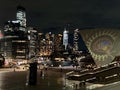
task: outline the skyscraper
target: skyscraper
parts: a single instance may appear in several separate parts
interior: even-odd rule
[[[56,51],[60,51],[64,48],[61,47],[63,46],[62,43],[62,36],[64,35],[60,34],[56,34],[54,38],[54,50]]]
[[[24,8],[20,6],[18,6],[17,9],[16,15],[16,19],[14,20],[10,20],[5,23],[4,32],[4,39],[2,47],[3,45],[3,49],[0,50],[3,51],[4,57],[5,57],[5,61],[6,65],[13,61],[13,60],[16,61],[22,61],[28,59],[28,40],[27,36],[26,21],[26,15],[25,8]]]
[[[28,41],[29,55],[29,60],[36,56],[38,54],[37,51],[37,45],[38,47],[37,38],[38,34],[36,33],[38,33],[36,29],[31,27],[26,28],[28,29]]]
[[[77,51],[79,50],[78,42],[79,38],[78,34],[79,32],[78,28],[77,30],[76,28],[74,31],[74,50]]]
[[[68,34],[69,32],[65,29],[63,33],[63,44],[65,47],[65,51],[67,49],[68,43]]]
[[[26,25],[26,11],[24,7],[20,6],[17,7],[16,19],[20,24],[20,28],[18,28],[22,31],[25,31]]]

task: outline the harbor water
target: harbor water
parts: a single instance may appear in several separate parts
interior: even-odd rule
[[[62,72],[48,71],[47,70],[42,72],[42,74],[40,70],[38,70],[37,75],[37,84],[33,86],[29,86],[28,83],[28,71],[15,71],[9,70],[11,71],[0,71],[0,90],[119,90],[120,86],[120,82],[119,81],[117,82],[106,85],[92,84],[88,85],[90,86],[80,87],[79,86],[79,82],[77,81],[69,81],[65,79],[65,73]],[[77,85],[76,87],[76,83],[78,83]],[[97,86],[99,87],[96,87]]]

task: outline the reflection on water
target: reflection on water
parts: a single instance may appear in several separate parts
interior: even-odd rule
[[[27,77],[28,72],[25,71],[21,72],[14,72],[10,71],[12,72],[4,72],[0,73],[0,90],[76,90],[72,87],[68,87],[66,84],[67,81],[66,80],[64,77],[65,77],[65,73],[58,72],[46,71],[43,72],[41,76],[41,73],[40,71],[38,71],[37,78],[37,85],[35,86],[30,86],[26,85],[27,80],[26,76]]]
[[[82,84],[78,81],[72,81],[65,79],[65,73],[57,72],[47,71],[43,71],[41,75],[41,71],[38,71],[37,78],[37,84],[36,86],[32,86],[26,85],[28,72],[25,71],[21,72],[13,72],[15,71],[7,72],[1,72],[0,70],[0,90],[90,90],[90,89],[93,90],[113,90],[112,86],[113,87],[117,89],[113,89],[115,90],[119,90],[120,86],[120,82],[116,83],[118,84],[113,84],[113,86],[111,85],[107,85],[104,87],[101,86],[103,85],[97,84],[96,84],[88,86],[87,85],[79,86]],[[95,89],[96,86],[101,87],[99,88]],[[88,88],[89,86],[89,89]]]

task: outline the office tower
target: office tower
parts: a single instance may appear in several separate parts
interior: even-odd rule
[[[5,21],[4,31],[5,35],[9,34],[11,31],[11,33],[16,32],[19,30],[20,25],[18,21],[14,21],[10,20],[6,22]]]
[[[16,33],[17,30],[18,32],[19,24],[18,22],[17,24],[12,22],[13,21],[9,21],[5,23],[4,30],[4,34],[3,47],[3,52],[5,59],[5,63],[6,65],[13,60],[15,54],[13,54],[13,49],[15,49],[13,46],[13,42],[12,42],[15,38],[19,38],[18,37]]]
[[[44,38],[44,34],[42,33],[38,33],[38,41],[39,51],[39,55],[42,56],[43,55],[42,50],[43,52],[43,45],[42,47],[43,43],[42,41]]]
[[[20,6],[17,7],[16,19],[20,24],[19,30],[20,29],[21,31],[25,31],[26,25],[26,11],[24,7]]]
[[[40,50],[40,55],[41,57],[44,56],[42,57],[46,56],[46,57],[51,55],[51,52],[52,54],[54,47],[53,49],[54,41],[53,43],[54,36],[55,35],[50,32],[49,32],[45,34],[41,33],[38,34],[39,40],[39,44],[40,48],[39,46]]]
[[[28,41],[29,55],[29,60],[35,57],[36,57],[37,53],[38,54],[37,50],[38,44],[37,39],[38,39],[37,35],[38,37],[38,33],[36,29],[31,27],[29,27],[28,30]]]
[[[28,40],[27,36],[26,21],[26,15],[25,8],[24,8],[20,6],[18,6],[17,9],[16,15],[16,19],[14,20],[10,20],[5,23],[4,30],[4,37],[1,44],[0,45],[2,47],[0,51],[2,51],[2,52],[4,55],[5,59],[5,63],[9,64],[9,63],[13,61],[17,61],[18,62],[19,60],[22,61],[27,59],[28,57]]]
[[[74,50],[77,51],[79,50],[79,46],[78,45],[79,41],[78,43],[79,37],[78,33],[79,35],[79,31],[80,30],[76,29],[74,31]]]
[[[62,34],[57,34],[56,36],[55,34],[54,41],[54,50],[57,51],[62,51],[63,48],[61,47],[63,46],[62,43]]]
[[[50,31],[48,34],[47,32],[45,36],[46,46],[46,50],[45,51],[46,55],[49,55],[47,56],[51,55],[51,54],[53,51],[53,42],[54,44],[53,39],[52,35],[53,35]]]
[[[4,50],[5,61],[6,65],[13,61],[13,60],[16,61],[26,60],[27,58],[28,51],[27,48],[28,50],[27,45],[28,47],[27,42],[27,33],[23,31],[19,30],[20,24],[19,25],[18,21],[9,21],[5,23],[4,32],[4,46],[3,50]]]
[[[69,39],[68,34],[69,32],[65,29],[63,33],[63,45],[65,46],[65,50],[67,50],[68,42],[68,37]]]
[[[12,58],[18,61],[26,60],[27,59],[28,51],[28,43],[27,34],[22,31],[17,32],[20,34],[15,33],[17,34],[16,35],[17,37],[12,39]]]

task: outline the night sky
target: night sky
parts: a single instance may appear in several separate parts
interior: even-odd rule
[[[64,28],[64,26],[69,25],[69,27],[77,28],[81,28],[98,27],[106,27],[119,28],[120,26],[120,0],[0,0],[0,26],[4,26],[4,23],[9,20],[15,20],[16,14],[16,8],[19,4],[26,8],[27,20],[27,26],[39,27],[41,31],[42,30],[56,30],[56,28]]]

